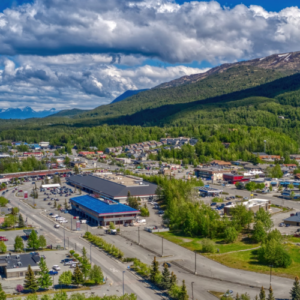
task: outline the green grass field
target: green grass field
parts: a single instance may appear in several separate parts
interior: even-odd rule
[[[207,257],[214,260],[219,262],[229,267],[234,268],[250,271],[268,274],[270,273],[270,268],[266,265],[262,265],[258,262],[257,255],[257,250],[248,250],[250,251],[239,252],[224,254],[206,254]],[[292,258],[293,261],[290,267],[286,268],[273,268],[272,271],[273,274],[278,276],[290,278],[294,279],[297,276],[299,276],[300,264],[300,247],[292,244],[288,244],[287,249]]]
[[[186,236],[181,232],[164,232],[162,233],[155,233],[158,235],[170,241],[188,249],[192,251],[197,251],[201,252],[202,248],[201,242],[203,238],[196,237],[196,238]],[[218,248],[220,253],[226,253],[234,251],[245,250],[255,248],[259,246],[257,243],[253,243],[251,239],[249,239],[247,235],[241,235],[236,243],[228,244],[224,243],[223,239],[212,239],[216,244],[216,248]]]

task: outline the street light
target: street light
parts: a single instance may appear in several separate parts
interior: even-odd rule
[[[194,300],[193,287],[194,282],[191,283],[192,291],[192,300]]]
[[[123,271],[123,297],[124,295],[124,279],[125,271]]]
[[[272,273],[272,269],[273,265],[270,265],[270,287],[271,285]]]
[[[195,272],[193,273],[197,274],[197,259],[196,261],[197,255],[196,257],[197,253],[195,250]]]

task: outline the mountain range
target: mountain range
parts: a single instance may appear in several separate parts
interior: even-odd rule
[[[113,103],[119,102],[129,97],[137,94],[144,91],[146,91],[149,89],[143,89],[139,90],[128,90],[126,91],[111,102],[112,103]]]
[[[145,91],[141,91],[124,99],[131,91],[126,92],[110,104],[100,106],[94,109],[85,111],[77,110],[66,110],[42,119],[28,120],[23,124],[19,122],[15,124],[13,120],[0,126],[7,128],[23,125],[21,128],[37,126],[60,126],[91,127],[105,124],[112,125],[169,126],[194,126],[200,124],[235,124],[253,126],[262,126],[286,132],[294,132],[300,142],[297,132],[300,128],[300,52],[294,52],[283,54],[276,54],[263,58],[229,64],[224,64],[211,69],[204,73],[185,76]]]
[[[41,118],[49,116],[57,113],[57,109],[53,108],[49,110],[37,111],[34,110],[30,107],[26,107],[22,109],[16,108],[0,109],[0,119],[20,119],[37,118]]]

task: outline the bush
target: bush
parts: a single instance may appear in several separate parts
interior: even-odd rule
[[[16,287],[16,291],[19,293],[21,293],[24,289],[25,288],[21,285],[19,283]]]
[[[206,239],[203,239],[201,243],[202,245],[202,252],[205,253],[215,253],[216,249],[215,242],[209,239],[205,238]]]
[[[237,239],[238,235],[238,233],[235,228],[231,226],[232,227],[227,227],[224,232],[224,239],[226,243],[232,243]]]
[[[274,239],[271,239],[262,245],[262,246],[258,251],[258,258],[260,263],[268,265],[273,265],[273,267],[279,267],[286,268],[291,265],[292,261],[291,257],[287,251],[286,251],[281,243]]]
[[[211,201],[212,202],[223,202],[223,199],[218,197],[214,197]]]

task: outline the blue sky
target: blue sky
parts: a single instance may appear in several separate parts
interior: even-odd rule
[[[300,11],[295,0],[278,1],[260,0],[229,1],[223,0],[212,2],[190,2],[163,0],[84,0],[84,6],[82,0],[41,0],[37,1],[19,0],[0,0],[0,78],[0,108],[29,106],[37,110],[46,109],[90,108],[109,103],[116,97],[127,90],[150,88],[177,78],[203,72],[220,64],[263,57],[276,53],[285,53],[300,50]],[[19,7],[25,3],[31,3],[25,7]],[[242,3],[247,6],[235,6]]]

